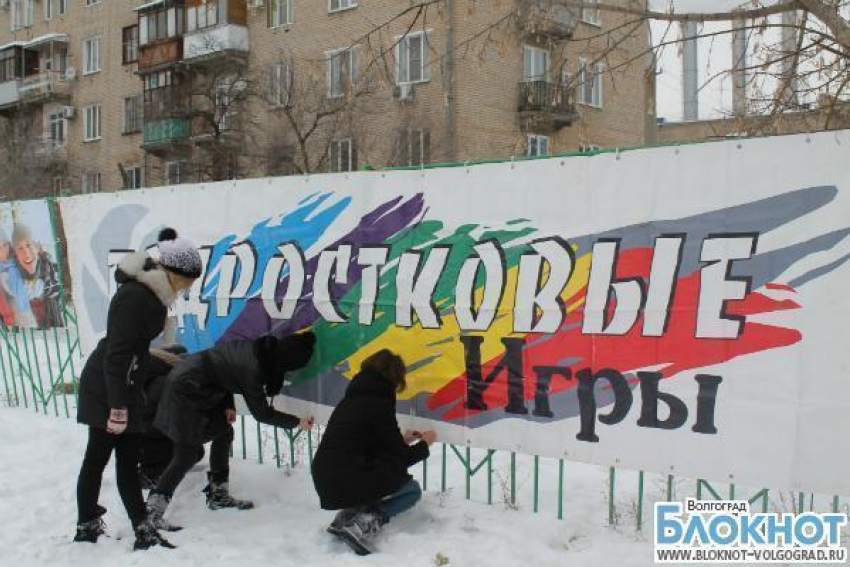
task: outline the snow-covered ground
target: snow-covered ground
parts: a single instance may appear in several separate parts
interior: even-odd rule
[[[306,465],[280,469],[272,464],[234,458],[231,485],[235,496],[253,499],[257,504],[255,511],[208,511],[200,492],[206,481],[202,469],[191,472],[175,496],[169,517],[186,528],[170,537],[179,549],[131,552],[133,538],[116,490],[111,464],[105,478],[100,502],[109,509],[106,518],[109,536],[95,545],[71,543],[76,516],[75,482],[84,446],[84,428],[67,419],[36,414],[30,409],[0,407],[0,464],[0,565],[12,567],[49,566],[240,566],[296,566],[357,565],[407,567],[436,565],[506,567],[652,566],[649,505],[645,513],[646,535],[635,534],[633,518],[626,518],[618,529],[607,526],[605,472],[597,467],[568,463],[565,468],[564,521],[556,520],[557,466],[544,466],[540,479],[540,514],[531,511],[532,478],[524,458],[517,476],[518,510],[505,506],[506,460],[496,461],[492,506],[486,504],[486,473],[473,477],[472,500],[466,500],[463,470],[454,458],[448,474],[450,490],[440,493],[440,458],[430,459],[427,494],[415,509],[391,522],[377,542],[379,553],[361,559],[323,531],[333,514],[320,510]],[[630,498],[623,495],[620,509],[627,517],[630,512]],[[421,479],[421,466],[411,470]]]

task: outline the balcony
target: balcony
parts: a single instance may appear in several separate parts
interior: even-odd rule
[[[186,64],[195,64],[216,61],[222,58],[234,57],[242,59],[247,58],[249,47],[249,39],[248,28],[243,25],[229,23],[215,27],[201,29],[184,36],[183,53]]]
[[[67,146],[64,141],[58,141],[47,138],[38,140],[34,148],[34,154],[42,163],[46,171],[57,173],[66,171],[68,164],[68,153]]]
[[[183,57],[183,38],[179,37],[173,37],[145,45],[140,46],[138,64],[138,68],[140,73],[155,71],[180,62]]]
[[[562,85],[543,80],[521,82],[518,109],[522,126],[528,130],[542,133],[549,132],[554,132],[572,124],[578,116],[574,98],[574,89]]]
[[[574,20],[569,9],[555,0],[519,0],[519,8],[517,22],[520,28],[526,35],[543,37],[558,40],[567,40],[572,36],[574,25]]]
[[[187,119],[183,118],[171,118],[167,119],[146,121],[143,128],[143,141],[142,148],[147,151],[156,155],[161,155],[166,154],[176,149],[184,148],[188,145],[189,129],[189,123]]]
[[[49,71],[25,77],[21,82],[19,90],[21,102],[26,103],[44,103],[54,101],[66,101],[70,99],[71,89],[70,82],[66,80],[63,73],[54,71]]]
[[[0,83],[0,112],[7,110],[14,109],[20,101],[20,87],[21,81],[18,79],[14,79]]]

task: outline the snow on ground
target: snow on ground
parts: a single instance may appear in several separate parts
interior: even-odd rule
[[[208,511],[201,493],[206,478],[201,467],[190,473],[175,496],[168,516],[186,529],[169,537],[179,549],[132,552],[132,534],[118,496],[111,462],[104,480],[100,502],[109,509],[106,519],[109,536],[95,545],[71,543],[76,519],[75,484],[85,442],[85,429],[71,420],[41,415],[21,408],[0,408],[0,464],[0,564],[9,567],[52,566],[239,566],[367,566],[408,567],[442,565],[441,556],[452,566],[516,567],[645,566],[652,565],[652,548],[647,535],[636,535],[632,520],[615,529],[607,527],[604,477],[599,468],[567,463],[563,522],[555,518],[557,484],[548,468],[540,475],[541,513],[531,512],[531,480],[526,467],[518,477],[519,510],[510,509],[502,503],[504,470],[498,464],[494,478],[494,505],[486,505],[486,476],[480,473],[474,479],[473,499],[466,501],[463,472],[457,463],[448,470],[450,490],[439,492],[440,459],[431,459],[427,492],[418,507],[393,521],[378,540],[379,553],[361,559],[323,531],[334,514],[320,510],[306,465],[289,470],[233,458],[231,484],[234,496],[253,499],[258,507],[251,511]],[[411,470],[421,477],[421,466]]]

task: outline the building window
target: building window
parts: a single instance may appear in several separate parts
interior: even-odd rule
[[[182,34],[183,26],[184,11],[175,7],[143,13],[139,18],[139,45],[146,45],[160,40],[178,36]]]
[[[582,21],[589,24],[597,26],[601,26],[601,17],[599,8],[589,7],[584,7],[582,10]],[[586,4],[599,4],[599,0],[585,0]]]
[[[20,69],[21,53],[18,48],[11,48],[0,51],[0,83],[14,80],[20,78]]]
[[[85,4],[86,6],[90,6],[98,4],[102,1],[100,0],[85,0]]]
[[[138,61],[139,45],[139,29],[138,25],[134,25],[123,28],[122,33],[122,63],[127,64]]]
[[[125,98],[124,111],[124,127],[123,131],[125,134],[138,132],[142,130],[143,102],[143,95],[139,94],[132,97]]]
[[[176,185],[186,182],[187,166],[185,161],[181,160],[179,161],[171,161],[166,164],[166,181],[168,185]]]
[[[529,134],[527,138],[526,156],[531,157],[544,156],[549,155],[549,137],[541,135]]]
[[[139,189],[144,187],[143,176],[143,168],[137,165],[125,166],[123,170],[124,176],[124,189]]]
[[[66,122],[65,124],[64,110],[60,110],[60,111],[49,114],[49,139],[52,146],[56,147],[64,145],[65,138]]]
[[[358,0],[329,0],[329,12],[335,12],[349,9],[357,7],[358,3]]]
[[[600,61],[594,64],[592,73],[589,72],[588,65],[585,59],[579,59],[579,67],[577,80],[578,88],[578,102],[595,107],[602,107],[602,77],[603,65]]]
[[[398,40],[396,49],[397,69],[397,84],[406,84],[430,81],[430,70],[429,59],[430,55],[429,36],[427,32],[418,32],[409,34]]]
[[[53,0],[44,0],[43,5],[44,3],[44,20],[48,21],[52,20],[53,16]]]
[[[357,159],[356,146],[353,139],[348,138],[346,139],[336,139],[331,141],[329,150],[330,158],[329,170],[332,172],[343,172],[354,171],[357,166]]]
[[[11,26],[13,32],[33,25],[34,15],[34,0],[11,0]]]
[[[101,176],[100,172],[83,171],[81,178],[81,193],[92,193],[101,191]]]
[[[218,0],[189,0],[186,4],[186,18],[187,32],[190,32],[214,26],[218,24],[218,12],[219,8],[218,4]]]
[[[294,0],[269,0],[269,27],[275,27],[292,24],[294,20]]]
[[[527,45],[523,45],[523,82],[543,81],[547,79],[549,72],[550,54],[548,50]]]
[[[399,149],[399,165],[404,166],[420,166],[430,163],[430,133],[429,129],[405,129],[400,132]]]
[[[215,93],[215,103],[217,127],[219,132],[224,132],[234,130],[238,127],[237,119],[241,96],[247,85],[244,79],[232,77],[225,77],[218,81]]]
[[[326,53],[327,61],[327,73],[328,97],[335,98],[344,96],[347,90],[354,87],[357,79],[357,71],[356,48],[346,48]]]
[[[98,72],[101,70],[100,56],[100,37],[95,37],[84,40],[84,74],[90,74]]]
[[[58,14],[63,15],[67,14],[68,8],[68,0],[58,0]]]
[[[101,105],[89,105],[84,108],[85,133],[84,137],[84,141],[95,141],[101,138]]]
[[[589,143],[583,143],[579,145],[579,153],[588,153],[595,152],[601,150],[601,146],[595,144]]]
[[[286,107],[291,106],[291,92],[293,81],[293,70],[291,65],[284,63],[278,63],[273,66],[270,71],[270,101],[273,106],[280,107]]]

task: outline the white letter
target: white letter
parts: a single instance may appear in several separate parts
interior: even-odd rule
[[[276,256],[269,260],[264,275],[261,294],[264,307],[271,318],[287,320],[291,318],[297,306],[302,293],[305,280],[304,258],[300,249],[294,243],[287,243],[278,248],[282,257]],[[287,290],[278,309],[275,298],[277,286],[280,281],[280,275],[285,262],[288,266],[288,281]]]
[[[602,241],[593,244],[591,268],[584,310],[583,334],[625,335],[632,328],[639,315],[643,293],[640,283],[636,278],[613,282],[614,267],[619,241]],[[607,310],[610,290],[613,290],[616,298],[616,307],[609,324],[605,327],[605,318]]]
[[[359,306],[358,320],[360,324],[367,325],[371,325],[374,317],[374,308],[378,293],[379,273],[379,267],[386,263],[389,251],[389,248],[361,248],[358,254],[358,265],[363,266],[361,281],[361,287],[362,291]]]
[[[724,315],[725,301],[743,299],[749,291],[750,282],[749,278],[738,278],[728,277],[732,266],[732,260],[749,259],[755,252],[757,236],[753,235],[744,236],[719,236],[706,239],[703,243],[700,261],[711,262],[700,270],[700,292],[696,331],[696,338],[738,338],[744,322],[744,317]]]
[[[484,331],[488,329],[496,316],[505,283],[504,265],[500,247],[495,241],[487,241],[473,247],[479,257],[472,257],[465,260],[458,277],[455,295],[455,313],[460,329],[465,331],[470,330]],[[485,280],[483,298],[477,312],[473,306],[475,290],[475,280],[483,260],[485,271]]]
[[[228,316],[231,298],[244,298],[248,291],[254,279],[254,271],[256,267],[256,260],[254,250],[250,243],[245,242],[235,246],[221,258],[219,265],[219,278],[216,290],[216,317],[224,317]],[[234,284],[233,279],[235,274],[237,258],[240,264],[240,274],[238,283]]]
[[[647,299],[644,311],[643,336],[661,337],[665,331],[669,315],[670,303],[679,266],[679,262],[684,238],[677,236],[656,238],[647,293]]]
[[[333,269],[335,284],[345,284],[348,280],[348,268],[351,258],[352,247],[348,245],[340,245],[336,251],[325,250],[320,253],[319,259],[313,282],[313,303],[320,315],[327,321],[341,323],[347,319],[337,310],[330,293],[330,281],[331,273]]]
[[[569,244],[558,239],[547,239],[531,243],[531,247],[538,253],[534,254],[523,254],[520,259],[514,314],[514,331],[525,333],[555,333],[562,323],[565,313],[564,305],[560,296],[571,276],[574,268],[573,254]],[[544,259],[549,267],[548,279],[542,286]],[[534,323],[535,315],[538,310],[542,313],[538,322]]]
[[[440,276],[445,266],[450,249],[446,247],[434,247],[430,252],[423,266],[419,269],[422,252],[404,252],[400,258],[396,277],[397,296],[396,307],[396,324],[405,327],[412,327],[412,314],[414,309],[423,328],[439,328],[440,321],[434,305],[432,296]]]

